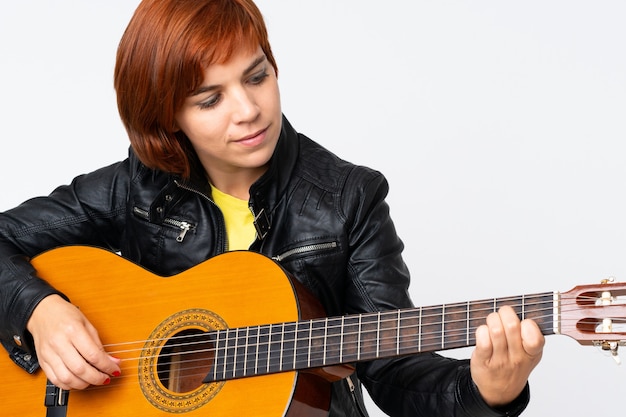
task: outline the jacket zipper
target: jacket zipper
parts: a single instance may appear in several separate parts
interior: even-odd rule
[[[337,243],[333,241],[334,242],[329,242],[314,244],[307,245],[295,248],[287,251],[279,255],[272,257],[275,261],[280,262],[291,256],[304,253],[322,250],[332,249],[337,247]]]
[[[195,229],[194,225],[186,221],[181,221],[169,218],[165,218],[163,222],[166,224],[174,227],[180,229],[180,232],[175,241],[182,243],[187,233],[191,230]],[[147,211],[137,207],[133,208],[134,213],[145,219],[149,219],[149,215]]]
[[[257,235],[259,240],[262,240],[267,232],[266,230],[264,234],[258,223],[260,215],[264,213],[263,209],[257,214],[254,209],[250,204],[248,207],[253,216],[254,220],[254,225],[256,229]],[[181,183],[177,180],[173,181],[178,187],[191,192],[195,193],[200,196],[204,198],[212,204],[219,209],[216,203],[208,196],[202,192],[198,190]]]
[[[185,221],[178,221],[173,219],[165,218],[164,222],[180,229],[181,229],[181,231],[177,237],[176,240],[178,242],[183,242],[184,239],[188,231],[194,227],[189,223]]]
[[[351,378],[351,376],[349,376],[345,378],[345,379],[350,391],[351,395],[352,398],[359,413],[362,417],[367,417],[368,415],[364,410],[361,405],[361,404],[358,400],[356,393],[356,388]]]

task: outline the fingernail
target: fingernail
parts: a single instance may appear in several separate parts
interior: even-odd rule
[[[121,376],[121,372],[119,371],[114,371],[112,374],[113,377],[117,377]]]
[[[103,385],[107,385],[111,382],[110,378],[107,378],[103,383]]]

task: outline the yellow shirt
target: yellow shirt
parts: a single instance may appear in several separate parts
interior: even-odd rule
[[[238,250],[247,250],[256,238],[256,232],[253,221],[254,221],[253,215],[248,206],[248,201],[239,199],[223,192],[211,185],[212,194],[213,200],[222,212],[225,220],[226,229],[229,251]]]

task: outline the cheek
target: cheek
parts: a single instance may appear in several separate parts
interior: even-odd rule
[[[270,87],[267,92],[263,98],[263,105],[266,109],[270,109],[274,112],[280,115],[281,111],[280,92],[277,84],[275,84]]]
[[[192,143],[201,141],[204,142],[212,140],[220,136],[220,133],[223,129],[223,118],[211,116],[210,118],[208,114],[200,114],[180,121],[180,127]]]

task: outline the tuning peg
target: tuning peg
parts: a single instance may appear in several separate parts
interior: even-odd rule
[[[602,341],[600,347],[601,345],[601,349],[606,351],[610,351],[611,355],[615,361],[617,365],[621,365],[621,359],[619,356],[618,352],[619,342],[615,341]]]

